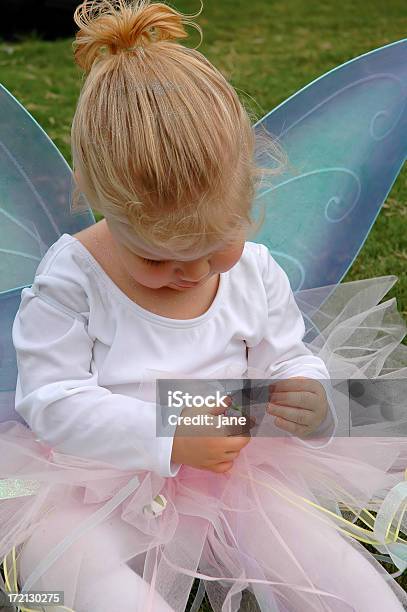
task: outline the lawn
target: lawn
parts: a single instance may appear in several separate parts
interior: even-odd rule
[[[404,0],[343,0],[339,3],[328,0],[287,0],[283,2],[272,0],[206,0],[201,16],[196,19],[203,29],[204,38],[199,50],[223,72],[237,90],[242,101],[257,119],[315,78],[344,62],[370,50],[403,38],[407,30],[407,14]],[[71,39],[61,39],[51,42],[42,40],[34,32],[15,43],[0,40],[0,81],[25,106],[44,129],[71,165],[70,140],[70,126],[81,85],[82,73],[73,63]],[[407,170],[406,166],[400,174],[362,249],[344,281],[394,274],[400,278],[384,299],[396,297],[399,309],[407,322]],[[184,0],[170,3],[178,9],[190,14],[199,10],[200,3]],[[190,27],[189,47],[199,43],[199,34]],[[396,579],[407,588],[407,577]],[[395,566],[386,566],[390,572],[396,571]],[[403,342],[407,345],[407,335]]]

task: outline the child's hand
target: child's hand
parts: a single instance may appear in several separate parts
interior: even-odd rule
[[[293,377],[283,380],[281,380],[269,386],[269,403],[267,407],[267,412],[272,415],[277,415],[275,422],[276,426],[289,432],[299,437],[305,437],[313,433],[325,419],[328,411],[328,405],[326,393],[322,384],[316,380],[304,377]]]
[[[195,426],[178,424],[175,432],[171,457],[171,461],[180,464],[186,464],[196,468],[221,473],[230,470],[233,465],[233,461],[237,458],[240,452],[250,441],[250,433],[247,428],[255,426],[255,418],[250,416],[250,424],[246,426],[219,425],[219,417],[226,412],[227,408],[223,407],[216,407],[212,408],[206,407],[198,408],[186,407],[181,411],[181,416],[208,415],[212,417],[213,424]],[[233,403],[229,397],[225,402],[229,407]]]

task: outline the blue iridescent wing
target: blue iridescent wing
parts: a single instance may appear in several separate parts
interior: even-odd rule
[[[406,107],[407,41],[403,40],[359,57],[328,73],[301,90],[262,119],[253,129],[259,130],[263,127],[279,138],[289,155],[291,169],[277,178],[272,189],[260,188],[255,199],[254,217],[260,206],[266,205],[266,221],[253,240],[265,244],[289,276],[294,292],[313,287],[325,287],[318,294],[318,302],[311,305],[316,308],[343,277],[359,251],[406,157]],[[0,421],[11,417],[22,420],[13,410],[14,392],[17,374],[14,349],[11,340],[11,325],[18,308],[22,288],[31,284],[37,265],[48,248],[63,233],[74,233],[95,222],[92,213],[86,206],[80,215],[71,215],[70,201],[73,184],[71,171],[62,156],[37,123],[7,91],[0,85],[0,212],[1,218],[0,249]],[[269,160],[260,158],[259,162],[265,166]]]
[[[22,421],[21,417],[14,411],[14,394],[17,377],[16,357],[11,335],[13,321],[19,306],[22,288],[32,284],[36,268],[48,248],[64,233],[75,233],[95,222],[93,214],[82,194],[77,214],[71,213],[71,201],[74,185],[73,176],[69,166],[61,154],[39,125],[24,108],[4,87],[0,85],[0,422],[12,419]]]
[[[300,290],[331,285],[333,289],[343,278],[360,250],[406,158],[407,152],[407,38],[356,58],[332,70],[296,93],[269,113],[253,127],[259,134],[264,128],[277,138],[287,152],[290,164],[284,173],[275,177],[272,186],[260,187],[255,198],[254,217],[259,219],[261,207],[265,206],[266,215],[265,222],[252,240],[267,245],[272,255],[288,274],[294,293]],[[262,166],[273,167],[273,161],[262,152],[257,160]]]

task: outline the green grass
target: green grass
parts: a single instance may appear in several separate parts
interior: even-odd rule
[[[257,119],[314,79],[338,65],[363,53],[405,37],[407,22],[404,0],[343,0],[339,4],[331,0],[287,0],[283,2],[274,0],[207,0],[202,15],[196,19],[203,29],[204,39],[199,49],[223,72],[237,90],[242,101]],[[73,62],[70,38],[51,42],[42,41],[34,33],[16,43],[0,41],[0,77],[3,84],[31,113],[48,134],[71,165],[69,142],[70,126],[81,85],[82,74]],[[399,310],[407,321],[407,170],[406,166],[400,174],[359,255],[343,280],[347,281],[391,274],[397,275],[400,279],[384,299],[396,298]],[[199,9],[199,2],[184,0],[170,3],[181,11],[191,14]],[[189,46],[197,46],[200,35],[190,28]],[[396,580],[407,589],[407,576],[402,576]],[[391,572],[397,571],[395,567],[384,565]],[[202,610],[209,611],[209,606],[205,605]],[[407,335],[402,342],[407,345]]]

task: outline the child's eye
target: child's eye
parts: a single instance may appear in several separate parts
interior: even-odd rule
[[[160,265],[166,263],[165,261],[151,260],[152,259],[141,258],[143,261],[150,265]]]

